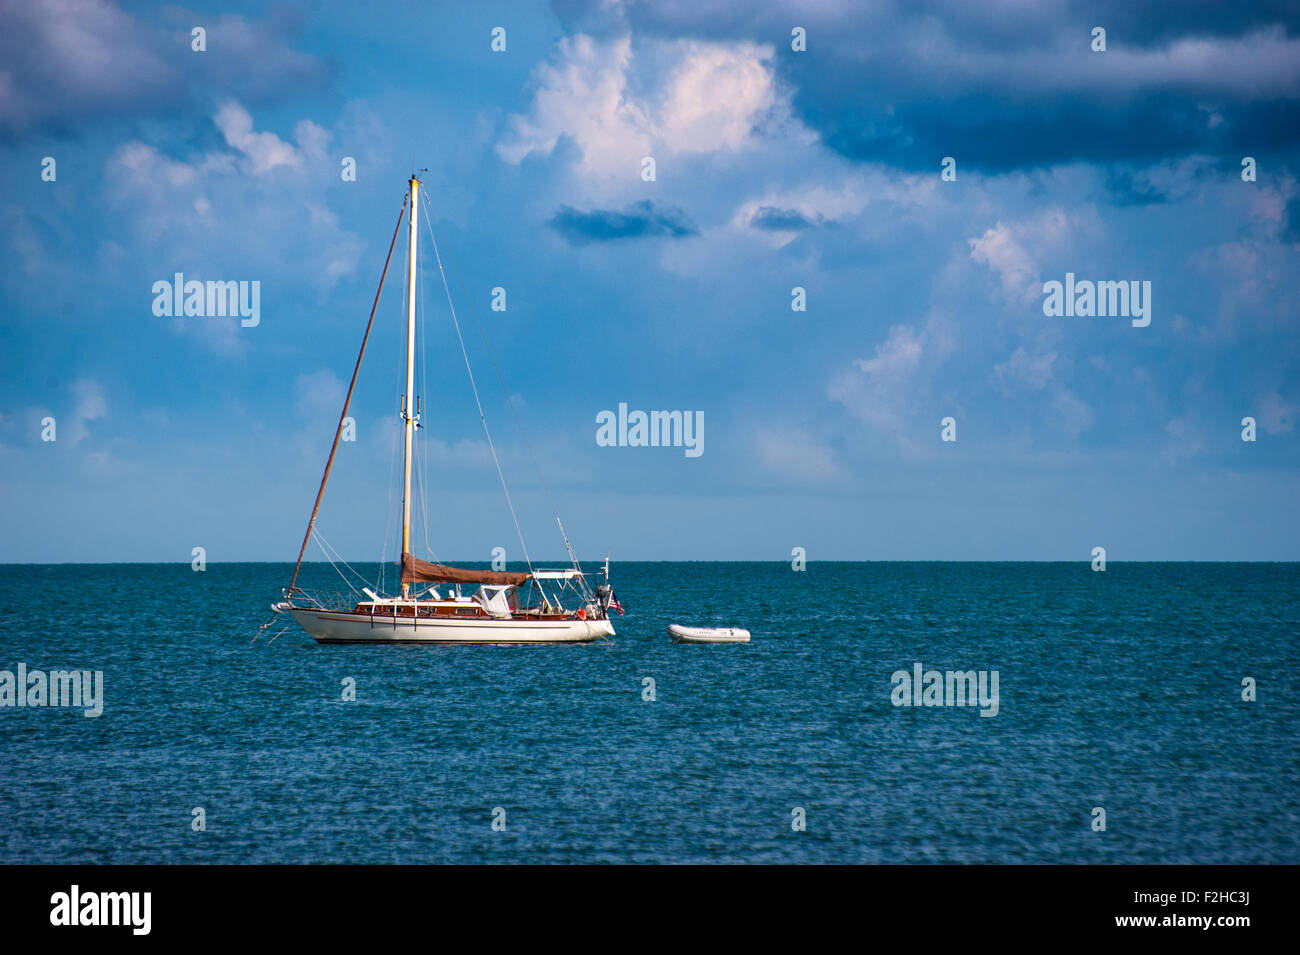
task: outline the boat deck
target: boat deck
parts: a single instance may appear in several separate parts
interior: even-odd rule
[[[479,604],[448,604],[440,603],[423,606],[408,604],[374,604],[367,601],[356,604],[351,613],[380,617],[432,617],[492,618]],[[549,611],[538,608],[526,608],[511,611],[511,620],[562,620],[574,618],[577,612],[563,611]]]

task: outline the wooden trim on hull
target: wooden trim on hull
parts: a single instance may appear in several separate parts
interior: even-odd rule
[[[520,645],[592,642],[615,634],[608,620],[513,621],[487,619],[477,620],[449,617],[410,617],[317,610],[310,608],[293,608],[290,612],[303,629],[319,643],[380,644],[481,644]]]

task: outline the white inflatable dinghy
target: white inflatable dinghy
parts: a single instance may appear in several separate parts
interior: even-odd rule
[[[668,627],[668,632],[674,641],[681,643],[747,643],[751,640],[749,631],[741,628],[723,628],[689,627],[674,624]]]

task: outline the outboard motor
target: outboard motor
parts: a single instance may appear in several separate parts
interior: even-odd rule
[[[598,604],[602,612],[607,614],[609,602],[612,595],[612,586],[607,583],[597,585],[595,589],[597,597]]]

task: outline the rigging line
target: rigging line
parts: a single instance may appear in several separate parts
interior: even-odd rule
[[[347,416],[349,407],[380,298],[394,247],[406,212],[409,197],[403,199],[398,221],[392,238],[368,321],[332,445],[306,532],[299,553],[287,595],[291,598],[295,588],[305,550],[312,533],[323,495]]]
[[[396,460],[398,460],[398,428],[390,427],[393,438],[389,444],[389,500],[383,509],[384,516],[383,521],[383,546],[380,551],[380,578],[376,590],[382,594],[387,576],[387,563],[389,563],[389,534],[393,533],[393,495],[394,477],[396,473]],[[396,404],[396,395],[394,395],[394,404]]]
[[[342,558],[342,554],[317,531],[314,537],[324,553],[326,547],[332,555],[332,560],[326,555],[345,584],[358,597],[363,596],[363,591],[369,580]],[[360,590],[349,581],[338,569],[336,561],[353,574],[362,586]]]
[[[387,565],[386,559],[389,536],[392,531],[392,520],[395,512],[391,505],[396,492],[397,440],[403,428],[393,428],[390,449],[390,471],[388,491],[387,512],[383,556],[380,569],[381,581],[380,594],[387,592],[382,585],[386,583]],[[393,391],[393,406],[399,410],[399,421],[404,414],[403,403],[404,376],[399,376],[394,380]],[[402,293],[401,314],[403,318],[402,326],[404,330],[409,298],[407,283],[402,282]],[[397,533],[393,535],[394,553],[398,555],[400,564],[401,542],[401,529],[398,527]],[[405,270],[409,275],[410,261],[409,246],[404,243],[402,262]]]
[[[543,489],[576,570],[581,572],[581,568],[565,532],[548,484],[544,478],[532,447],[523,428],[522,423],[482,325],[472,299],[467,290],[453,253],[449,247],[449,259],[476,324],[485,348],[512,413],[519,433],[534,467],[535,473]],[[427,194],[423,194],[426,207],[426,220],[432,233],[432,222],[435,218],[431,209]]]
[[[318,541],[318,546],[322,546],[322,551],[327,547],[333,556],[332,564],[335,560],[340,563],[360,581],[364,584],[368,583],[367,578],[356,570],[342,558],[341,553],[328,542],[318,528],[314,532],[313,537]]]
[[[379,567],[379,577],[377,591],[382,594],[386,577],[387,551],[387,546],[392,526],[393,509],[392,504],[394,493],[394,479],[398,429],[391,428],[392,438],[390,448],[390,471],[387,491],[386,522],[381,551],[381,559]]]
[[[458,320],[456,316],[450,291],[441,261],[436,239],[430,224],[429,232],[440,274],[448,300],[450,311],[483,427],[496,468],[530,573],[534,571],[510,494],[484,414]],[[429,206],[426,199],[426,212]]]
[[[395,472],[397,452],[397,438],[400,429],[393,428],[390,446],[390,469],[387,492],[385,533],[382,543],[377,592],[381,594],[385,593],[387,566],[387,547],[392,529],[393,510],[392,506],[395,490]],[[393,406],[400,410],[402,398],[402,382],[399,378],[393,385]],[[406,315],[408,293],[406,283],[402,283],[402,293],[401,314]],[[409,248],[404,245],[403,260],[404,269],[409,266]],[[394,539],[394,553],[400,551],[400,544]]]
[[[436,561],[437,557],[429,543],[428,528],[428,478],[429,456],[426,439],[415,442],[415,449],[418,456],[416,472],[420,483],[419,490],[420,510],[426,553]],[[427,326],[423,304],[423,273],[421,269],[417,274],[417,292],[418,328],[420,339],[421,375],[421,387],[428,391],[427,362]],[[419,429],[424,430],[423,424]]]
[[[415,476],[418,483],[418,492],[423,502],[427,497],[427,471],[428,453],[427,448],[423,448],[421,443],[417,442],[414,446],[414,452],[416,456]],[[436,561],[437,557],[429,543],[428,532],[427,509],[422,506],[421,511],[421,517],[424,534],[424,545],[429,556]],[[424,474],[421,473],[421,468],[424,468]]]
[[[324,538],[317,532],[313,534],[313,539],[321,550],[326,559],[339,575],[344,584],[355,594],[360,595],[360,591],[357,590],[342,572],[338,570],[337,564],[326,549]],[[348,570],[352,570],[349,566]]]

